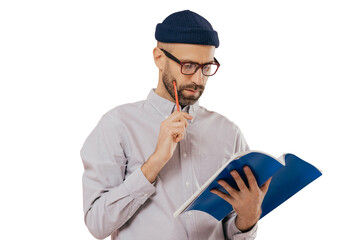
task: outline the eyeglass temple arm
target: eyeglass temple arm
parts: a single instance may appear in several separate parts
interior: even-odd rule
[[[179,64],[181,64],[181,62],[176,58],[168,52],[165,50],[161,48],[159,49],[162,50],[166,56]]]

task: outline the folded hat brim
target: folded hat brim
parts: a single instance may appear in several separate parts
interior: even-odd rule
[[[215,30],[211,30],[195,28],[191,28],[166,25],[168,24],[159,23],[156,27],[155,36],[156,40],[161,42],[172,43],[198,44],[203,45],[212,45],[217,48],[219,45],[219,41],[217,32]]]

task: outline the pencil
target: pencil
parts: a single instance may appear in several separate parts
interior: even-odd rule
[[[176,101],[177,111],[180,111],[179,103],[177,89],[175,80],[173,81],[174,89],[175,99]]]

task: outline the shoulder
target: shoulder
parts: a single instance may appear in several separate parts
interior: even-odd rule
[[[223,115],[215,111],[209,110],[206,108],[202,106],[199,106],[198,116],[197,118],[204,123],[208,122],[210,124],[216,124],[217,127],[222,127],[229,128],[234,130],[238,130],[239,128],[235,123]]]
[[[139,112],[143,111],[146,100],[142,100],[136,102],[119,105],[109,110],[102,116],[101,120],[104,121],[110,121],[119,123],[133,115],[135,115]]]

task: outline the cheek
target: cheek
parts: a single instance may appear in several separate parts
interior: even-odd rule
[[[183,89],[184,87],[189,85],[189,80],[186,78],[188,77],[180,73],[180,75],[178,74],[173,75],[173,76],[177,83],[178,89]]]
[[[205,87],[207,83],[208,77],[205,77],[204,80],[204,87]]]
[[[170,80],[176,80],[178,83],[183,82],[182,79],[183,74],[181,74],[180,70],[178,68],[171,66],[169,66],[167,73]]]

